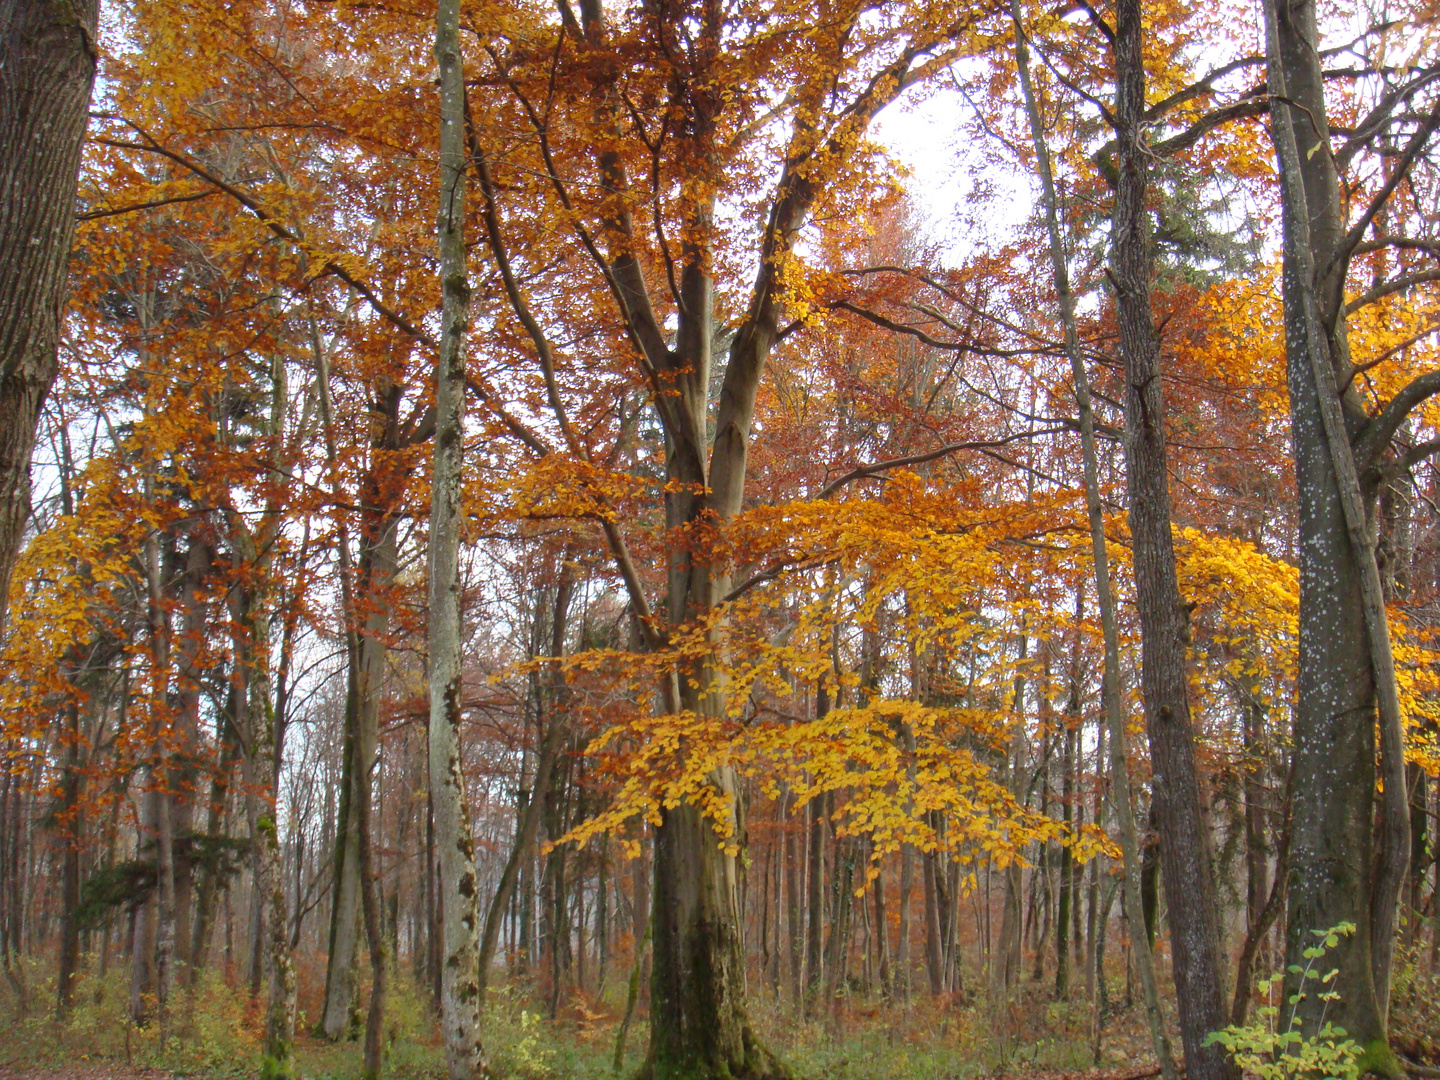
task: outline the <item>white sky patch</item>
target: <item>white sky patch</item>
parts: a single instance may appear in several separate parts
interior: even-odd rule
[[[967,121],[971,105],[957,88],[937,86],[918,98],[900,102],[879,114],[873,127],[873,135],[910,171],[904,185],[928,225],[929,238],[939,244],[947,265],[958,266],[980,251],[998,246],[1012,239],[1032,211],[1033,191],[1018,166],[1007,170],[981,164],[983,149]],[[977,206],[977,184],[981,178],[997,192],[985,207],[986,230],[978,232],[967,219]]]

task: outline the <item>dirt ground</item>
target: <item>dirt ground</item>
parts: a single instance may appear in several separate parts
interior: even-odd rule
[[[108,1061],[98,1060],[78,1062],[61,1066],[29,1066],[0,1063],[0,1080],[171,1080],[171,1074],[152,1069],[134,1068]]]

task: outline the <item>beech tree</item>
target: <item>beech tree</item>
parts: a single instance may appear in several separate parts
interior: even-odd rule
[[[1350,270],[1364,243],[1375,251],[1428,241],[1383,233],[1374,242],[1364,242],[1399,187],[1407,182],[1440,123],[1440,106],[1420,95],[1436,76],[1433,63],[1388,90],[1338,149],[1331,142],[1315,5],[1304,1],[1265,5],[1272,130],[1279,166],[1283,210],[1285,332],[1296,478],[1300,499],[1299,538],[1301,579],[1300,648],[1287,955],[1292,965],[1311,945],[1313,933],[1348,923],[1356,928],[1338,946],[1340,1000],[1332,1015],[1364,1049],[1363,1068],[1391,1076],[1402,1071],[1387,1042],[1387,1017],[1400,893],[1411,851],[1403,724],[1377,556],[1377,497],[1389,476],[1435,451],[1435,446],[1394,447],[1405,418],[1440,388],[1433,372],[1418,376],[1369,411],[1357,392],[1346,321],[1369,304],[1425,281],[1430,275],[1401,272],[1350,300]],[[1377,143],[1395,148],[1380,180],[1347,207],[1340,188],[1340,169]],[[1318,1027],[1323,1007],[1313,996],[1300,1006],[1310,1028]],[[1375,829],[1377,747],[1384,792]],[[1397,113],[1401,101],[1414,104],[1403,120]]]
[[[1338,919],[1336,1001],[1382,1071],[1409,1055],[1424,1055],[1436,891],[1432,836],[1440,724],[1437,425],[1433,13],[1407,6],[1346,42],[1319,41],[1303,3],[1272,12],[1273,50],[1239,0],[1213,5],[710,4],[401,5],[137,0],[117,11],[82,174],[63,368],[36,435],[37,485],[0,646],[0,1004],[23,1016],[53,970],[61,1047],[94,1030],[64,1016],[126,1016],[131,1050],[182,1069],[237,1030],[275,1077],[309,1072],[313,1054],[373,1077],[443,1053],[450,1076],[542,1071],[553,1041],[582,1064],[658,1077],[802,1074],[810,1040],[867,1045],[839,1069],[884,1071],[887,1050],[1073,1066],[1147,1044],[1168,1076],[1178,1031],[1189,1073],[1228,1077],[1236,1066],[1206,1035],[1249,1014],[1256,978]],[[955,142],[955,204],[907,178],[882,111],[915,103]],[[1356,709],[1378,708],[1340,721],[1318,705],[1321,676]],[[1347,738],[1344,776],[1324,771],[1330,736]],[[1345,117],[1328,144],[1307,135],[1312,117]],[[1145,961],[1171,955],[1174,986]]]

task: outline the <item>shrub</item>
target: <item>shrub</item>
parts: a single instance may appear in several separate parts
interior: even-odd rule
[[[1339,994],[1330,987],[1339,969],[1320,974],[1317,966],[1328,950],[1337,946],[1340,937],[1355,933],[1355,924],[1346,922],[1324,931],[1311,931],[1319,941],[1304,951],[1305,966],[1291,965],[1289,971],[1297,976],[1297,991],[1288,998],[1289,1016],[1281,1026],[1282,1008],[1271,1001],[1272,993],[1284,981],[1281,972],[1259,981],[1256,986],[1266,1003],[1256,1009],[1255,1019],[1246,1026],[1231,1025],[1207,1036],[1206,1045],[1218,1043],[1224,1047],[1243,1070],[1266,1080],[1291,1080],[1301,1077],[1329,1080],[1358,1080],[1361,1050],[1342,1028],[1336,1027],[1325,1016],[1330,1002],[1338,1000]],[[1299,1004],[1312,992],[1327,1004],[1322,1011],[1320,1029],[1310,1037],[1300,1031]]]

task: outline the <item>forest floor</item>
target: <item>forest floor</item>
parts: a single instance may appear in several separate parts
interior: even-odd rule
[[[752,1019],[763,1039],[806,1080],[969,1080],[1002,1075],[1051,1080],[1139,1080],[1151,1063],[1137,1009],[1110,1017],[1105,1030],[1100,1070],[1093,1067],[1093,1010],[1083,1001],[1056,1003],[1037,989],[996,1007],[976,1000],[919,998],[904,1005],[861,999],[840,1002],[821,1017],[804,1021],[788,1006],[763,996],[751,1004]],[[161,1048],[154,1023],[142,1029],[128,1024],[124,981],[117,975],[80,986],[72,1016],[62,1024],[52,1017],[48,982],[37,978],[24,1011],[9,1000],[0,1020],[11,1036],[0,1040],[0,1080],[159,1080],[179,1076],[219,1080],[250,1077],[259,1058],[259,1009],[217,977],[206,981],[173,1012],[171,1040]],[[492,993],[483,1029],[488,1063],[496,1080],[592,1080],[633,1075],[643,1059],[649,1030],[642,1016],[629,1031],[622,1070],[614,1071],[615,1042],[623,1009],[619,994],[572,995],[553,1020],[544,1017],[530,987],[502,987]],[[418,988],[402,978],[388,1004],[385,1076],[397,1080],[444,1080],[444,1061],[432,1013]],[[331,1043],[308,1034],[304,1007],[295,1049],[299,1074],[307,1080],[350,1080],[362,1074],[362,1049],[359,1039]]]
[[[1095,1056],[1093,1007],[1084,999],[1056,1002],[1044,984],[1030,984],[998,1004],[981,996],[891,1003],[860,997],[840,1001],[819,1018],[803,1020],[789,1004],[756,994],[749,1011],[759,1034],[805,1080],[1133,1080],[1156,1075],[1139,1002],[1125,1009],[1123,983],[1111,989],[1116,1008],[1105,1019],[1098,1060]],[[53,982],[36,968],[23,1005],[11,991],[0,997],[0,1080],[168,1080],[174,1076],[205,1080],[249,1080],[259,1060],[260,1007],[243,990],[210,973],[174,1007],[171,1040],[162,1048],[155,1023],[142,1028],[129,1024],[125,973],[113,970],[105,980],[86,979],[77,987],[76,1006],[64,1024],[53,1019]],[[629,1031],[622,1070],[614,1071],[615,1040],[624,1006],[618,986],[601,995],[572,994],[553,1020],[545,1017],[532,987],[511,985],[491,992],[483,1033],[491,1075],[499,1080],[609,1080],[633,1075],[644,1054],[649,1029],[641,1017]],[[385,1080],[444,1080],[444,1061],[434,1016],[423,991],[403,975],[392,990],[387,1013]],[[1440,1065],[1440,976],[1430,973],[1399,981],[1391,1021],[1397,1047],[1414,1060]],[[306,1080],[353,1080],[363,1074],[360,1040],[330,1043],[307,1032],[319,1000],[302,978],[300,1031],[295,1042],[298,1072]]]

